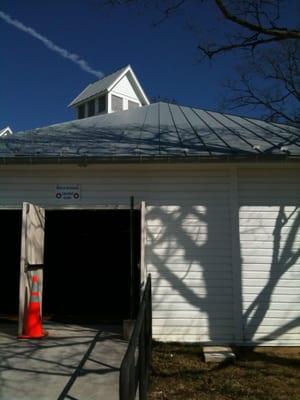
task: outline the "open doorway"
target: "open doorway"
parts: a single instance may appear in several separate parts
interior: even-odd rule
[[[135,314],[138,305],[139,293],[139,272],[138,265],[140,256],[140,214],[138,210],[133,211],[133,272],[131,277],[130,210],[56,210],[46,212],[44,267],[43,309],[43,315],[67,322],[99,322],[104,321],[117,322],[130,317],[131,293],[131,283],[132,287],[134,310]]]
[[[1,319],[6,318],[16,319],[18,313],[19,295],[20,256],[21,242],[22,216],[21,210],[0,210],[0,219],[1,223],[0,238],[1,259],[0,263],[1,267],[0,292],[0,315]]]

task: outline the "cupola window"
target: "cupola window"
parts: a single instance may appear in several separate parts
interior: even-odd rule
[[[106,111],[106,97],[105,95],[98,97],[98,113],[101,113]]]
[[[81,119],[85,118],[85,104],[83,104],[79,106],[78,109],[78,119]]]
[[[112,95],[111,98],[111,107],[113,112],[123,111],[123,98],[120,97],[115,95]]]
[[[92,100],[88,102],[88,115],[89,117],[95,115],[95,100]]]
[[[139,107],[139,104],[136,102],[128,100],[128,109],[136,108]]]

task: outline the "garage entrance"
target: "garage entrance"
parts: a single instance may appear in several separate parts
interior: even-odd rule
[[[133,298],[134,315],[138,305],[140,281],[138,264],[140,259],[140,210],[120,210],[56,210],[54,211],[46,211],[45,220],[44,275],[43,294],[43,315],[59,321],[74,322],[101,322],[105,321],[116,322],[130,318],[131,308],[131,289]],[[131,225],[133,229],[133,235],[131,240]],[[131,256],[133,261],[131,270]]]
[[[16,317],[18,313],[19,295],[20,256],[21,240],[22,216],[21,210],[0,210],[0,217],[1,224],[0,235],[1,263],[0,295],[0,317]]]

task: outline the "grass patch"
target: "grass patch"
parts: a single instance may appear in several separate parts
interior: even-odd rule
[[[235,349],[237,360],[233,363],[222,364],[204,363],[202,348],[198,345],[154,343],[153,349],[152,373],[149,400],[300,400],[300,347],[279,348],[267,347]]]

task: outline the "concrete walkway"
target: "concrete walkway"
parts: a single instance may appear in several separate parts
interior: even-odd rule
[[[58,323],[48,323],[43,326],[49,332],[49,337],[41,340],[28,340],[24,341],[16,339],[16,324],[6,324],[0,323],[0,400],[60,400],[64,399],[77,400],[118,400],[118,392],[119,368],[128,343],[121,340],[120,327],[112,326],[70,325]]]

